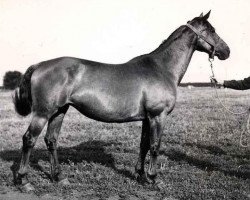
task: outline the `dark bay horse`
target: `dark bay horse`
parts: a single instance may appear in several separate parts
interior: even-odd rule
[[[214,28],[207,20],[210,14],[210,12],[204,16],[202,14],[177,29],[155,50],[148,54],[139,56],[123,64],[106,64],[77,58],[67,57],[58,58],[42,62],[28,68],[19,86],[15,91],[14,100],[16,111],[21,115],[25,116],[32,112],[32,120],[23,138],[22,158],[18,172],[17,181],[18,184],[24,184],[30,155],[31,151],[34,146],[39,135],[48,121],[48,128],[45,138],[45,142],[50,153],[51,173],[52,180],[61,181],[63,180],[58,159],[56,146],[59,133],[63,120],[69,106],[73,106],[84,115],[88,117],[99,121],[111,123],[119,123],[135,121],[142,121],[142,130],[139,157],[135,169],[136,173],[145,181],[152,182],[156,175],[157,156],[158,156],[165,119],[170,114],[174,107],[176,101],[177,87],[186,71],[192,56],[195,50],[205,52],[211,57],[216,56],[221,60],[228,59],[230,52],[229,47],[216,33]],[[147,173],[145,173],[144,166],[145,157],[149,150],[150,154],[150,163]]]

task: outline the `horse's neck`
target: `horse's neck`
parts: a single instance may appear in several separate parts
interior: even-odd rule
[[[175,31],[161,46],[150,54],[155,58],[156,58],[158,64],[161,68],[161,69],[168,79],[170,78],[178,85],[183,77],[185,73],[190,62],[192,56],[195,50],[195,44],[196,36],[193,34],[188,34],[191,32],[185,31],[185,27],[181,27]]]

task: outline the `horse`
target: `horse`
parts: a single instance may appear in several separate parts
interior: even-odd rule
[[[123,64],[109,64],[71,57],[62,57],[44,61],[29,67],[25,73],[18,87],[14,92],[13,99],[16,111],[21,115],[25,116],[32,113],[31,123],[23,136],[22,154],[19,169],[18,167],[16,182],[19,185],[25,185],[29,184],[26,177],[30,154],[44,126],[48,123],[47,131],[44,139],[50,155],[51,177],[53,181],[61,182],[65,180],[62,173],[58,159],[57,150],[57,140],[64,117],[70,105],[75,108],[81,113],[89,118],[103,122],[112,123],[122,123],[136,121],[142,121],[142,127],[139,156],[135,168],[135,173],[139,180],[149,183],[155,183],[157,172],[157,160],[163,132],[166,123],[166,119],[174,108],[177,94],[177,88],[185,73],[195,50],[207,53],[210,58],[217,57],[221,60],[227,59],[230,54],[230,50],[227,44],[219,37],[214,28],[208,21],[210,15],[210,11],[205,15],[202,14],[176,29],[168,38],[161,43],[159,47],[150,53],[138,56]],[[145,172],[145,158],[148,152],[150,153],[150,160],[147,172]]]

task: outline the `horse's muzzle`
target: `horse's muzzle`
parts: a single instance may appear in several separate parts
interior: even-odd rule
[[[230,54],[230,50],[228,47],[226,50],[220,51],[219,52],[215,51],[215,56],[216,56],[221,60],[227,60],[225,59],[229,58]]]
[[[217,47],[216,49],[215,47],[215,51],[214,55],[218,57],[220,60],[224,60],[228,58],[230,55],[230,49],[226,43],[222,40],[220,40],[220,42],[218,46]]]

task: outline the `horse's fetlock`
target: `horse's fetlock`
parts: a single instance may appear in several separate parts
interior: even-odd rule
[[[150,151],[153,156],[158,156],[159,153],[158,146],[155,142],[155,144],[151,145],[151,147]]]
[[[57,174],[61,173],[61,167],[59,165],[55,167],[55,174]]]

